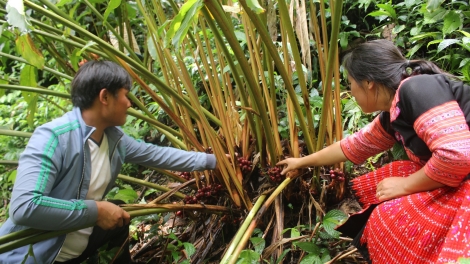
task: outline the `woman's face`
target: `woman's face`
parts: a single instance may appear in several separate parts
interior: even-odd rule
[[[371,88],[369,84],[371,82],[365,81],[365,80],[358,83],[352,77],[348,76],[348,80],[350,89],[351,90],[351,94],[355,99],[357,103],[361,108],[363,112],[367,113],[371,113],[377,111],[375,104],[376,100],[376,99],[373,92],[372,91],[372,86]]]

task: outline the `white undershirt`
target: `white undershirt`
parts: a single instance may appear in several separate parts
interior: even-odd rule
[[[101,201],[107,186],[111,178],[111,174],[109,156],[109,148],[106,134],[104,134],[100,146],[96,142],[89,138],[87,141],[90,151],[91,159],[91,176],[90,185],[86,196],[86,200],[90,200]],[[89,237],[93,231],[93,227],[90,227],[67,234],[63,245],[60,252],[55,260],[55,261],[64,262],[77,257],[81,255],[87,246]]]

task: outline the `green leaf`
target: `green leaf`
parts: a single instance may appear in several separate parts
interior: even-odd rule
[[[12,183],[14,183],[16,179],[17,171],[18,170],[14,170],[9,174],[8,179],[8,181]]]
[[[427,38],[435,38],[441,35],[439,32],[430,32],[426,33],[414,36],[415,37],[410,38],[411,41],[415,41],[420,40]]]
[[[461,41],[457,39],[445,39],[443,40],[442,40],[438,46],[437,53],[438,53],[443,50],[449,46],[453,44],[458,43]]]
[[[396,13],[392,5],[390,4],[377,4],[378,7],[384,10],[391,15],[388,15],[394,19],[398,18],[397,17]]]
[[[122,189],[118,191],[118,193],[114,196],[114,200],[115,199],[121,200],[127,203],[131,203],[137,199],[138,197],[137,192],[132,189]]]
[[[120,6],[121,2],[121,0],[110,0],[104,14],[104,21],[106,21],[110,13],[115,9]]]
[[[320,251],[318,247],[315,243],[311,242],[299,242],[295,243],[295,245],[302,249],[302,250],[315,255],[319,255],[320,253]]]
[[[437,9],[441,7],[439,6],[445,1],[443,0],[428,0],[428,4],[427,2],[426,8],[429,12],[433,12]]]
[[[296,228],[291,228],[291,236],[289,237],[294,238],[299,237],[301,235],[299,230]]]
[[[250,238],[250,240],[252,243],[254,247],[254,251],[261,255],[261,254],[265,247],[265,240],[263,238],[259,237],[254,237]]]
[[[23,1],[13,0],[8,0],[7,5],[6,3],[7,18],[7,22],[11,25],[18,28],[21,32],[27,32],[28,26],[30,25],[25,15]]]
[[[305,256],[300,263],[301,264],[320,264],[322,263],[320,258],[319,257],[319,256],[312,254],[308,254],[310,255]]]
[[[410,35],[412,36],[415,36],[419,34],[421,31],[421,27],[419,26],[415,26],[417,27],[413,27],[410,31]]]
[[[470,33],[462,30],[458,30],[458,32],[462,33],[463,35],[470,38]]]
[[[410,58],[411,57],[422,47],[423,43],[419,43],[415,45],[408,51],[408,52],[406,56],[406,57]]]
[[[43,69],[44,67],[44,58],[41,52],[39,52],[29,34],[25,34],[20,36],[16,39],[16,47],[19,54],[29,63],[39,69]]]
[[[413,6],[417,5],[417,4],[421,3],[421,0],[405,0],[404,2],[406,6],[408,9],[412,7]]]
[[[402,145],[398,143],[395,143],[392,149],[392,155],[395,161],[396,160],[400,159],[403,160],[408,160],[407,154],[406,153]]]
[[[177,236],[173,233],[169,233],[168,237],[174,240],[178,240]]]
[[[399,33],[405,29],[405,25],[398,25],[400,26],[395,26],[392,31],[392,33],[397,34]]]
[[[257,0],[247,0],[246,2],[248,6],[251,10],[257,14],[260,14],[264,12],[265,10],[259,3]]]
[[[391,16],[390,13],[387,12],[382,10],[378,10],[380,11],[375,11],[368,14],[368,16],[378,17],[383,16],[391,17],[389,16]]]
[[[279,257],[275,263],[278,264],[280,263],[288,252],[290,252],[291,249],[285,249],[281,255]]]
[[[240,253],[239,258],[236,263],[239,264],[259,264],[260,254],[257,253],[252,250],[244,250]]]
[[[183,245],[187,254],[189,255],[187,256],[192,256],[195,252],[196,250],[193,244],[187,242],[183,242]]]
[[[470,264],[470,258],[459,258],[458,261],[459,264]]]
[[[458,29],[462,24],[462,22],[459,14],[452,10],[446,14],[444,18],[444,24],[442,30],[442,31],[444,35],[449,34]]]
[[[28,105],[28,114],[26,119],[29,125],[32,129],[34,126],[34,117],[37,107],[38,95],[37,93],[21,91],[24,99]],[[20,85],[24,86],[35,87],[37,86],[37,68],[30,65],[25,65],[20,74]]]
[[[203,0],[189,0],[182,6],[179,12],[173,19],[170,25],[165,37],[165,41],[166,45],[171,42],[174,47],[178,50],[180,45],[187,33],[193,22],[198,18],[198,14],[200,10],[204,5]]]
[[[470,63],[466,63],[462,68],[461,66],[461,72],[464,77],[464,81],[466,82],[470,82]]]
[[[72,2],[74,0],[60,0],[56,5],[57,7],[61,7]]]
[[[336,227],[347,219],[347,217],[342,211],[336,210],[330,210],[324,217],[323,222],[323,226],[326,232],[330,235],[334,237],[335,237],[339,236],[339,232],[333,229],[337,228]]]
[[[439,7],[439,8],[435,10],[432,12],[428,12],[425,8],[421,10],[420,10],[424,15],[423,25],[428,24],[433,24],[443,19],[447,12],[448,11],[443,8]]]

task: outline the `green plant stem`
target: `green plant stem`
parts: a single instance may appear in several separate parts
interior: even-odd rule
[[[233,27],[229,27],[230,24],[226,20],[225,14],[219,2],[214,0],[204,2],[211,12],[211,13],[219,24],[220,28],[224,31],[226,40],[230,45],[238,61],[246,79],[248,89],[252,92],[254,96],[253,98],[264,98],[260,92],[259,85],[250,70],[251,68],[248,62],[236,36],[233,30]],[[275,162],[282,153],[276,153],[275,142],[272,131],[266,108],[263,100],[252,100],[251,102],[260,115],[263,131],[264,129],[264,136],[267,142],[266,146],[269,150],[269,154],[271,155],[271,162]],[[273,122],[277,122],[277,120],[272,120]]]
[[[253,232],[257,225],[258,221],[266,211],[272,203],[276,197],[280,194],[291,181],[291,178],[286,178],[273,192],[259,210],[256,214],[253,220],[250,224],[248,228],[244,230],[242,234],[242,238],[238,242],[231,258],[229,264],[235,263],[239,256],[241,252],[246,246]]]
[[[59,236],[85,228],[90,226],[82,226],[84,227],[53,231],[40,230],[31,228],[11,233],[0,237],[0,254],[7,252],[16,248],[32,244],[55,237]],[[189,210],[201,210],[215,213],[222,212],[226,212],[230,211],[230,208],[220,206],[186,205],[172,205],[154,205],[156,206],[160,206],[165,208],[139,208],[133,207],[128,209],[137,209],[135,210],[130,210],[129,213],[132,219],[133,218],[140,216],[162,213],[180,210],[184,209]],[[123,209],[126,210],[125,206]]]
[[[0,165],[10,165],[14,166],[12,165],[16,166],[18,165],[18,161],[12,160],[0,160]]]
[[[13,136],[23,137],[27,138],[31,137],[32,133],[19,131],[6,129],[0,129],[0,135]]]
[[[240,241],[247,229],[250,225],[254,216],[255,216],[259,209],[263,203],[266,197],[266,195],[261,195],[256,202],[245,219],[243,223],[237,232],[225,254],[220,263],[223,264],[227,263],[230,259],[236,258],[232,254],[236,247],[240,242]]]
[[[307,125],[304,138],[308,137],[313,140],[315,138],[314,125],[314,118],[313,118],[309,101],[309,93],[307,89],[305,77],[304,73],[302,69],[302,63],[300,53],[298,49],[298,42],[297,44],[294,28],[289,17],[288,10],[285,0],[278,0],[279,7],[279,11],[283,27],[288,36],[288,39],[290,43],[290,47],[292,51],[292,57],[295,61],[295,65],[297,73],[299,86],[301,87],[302,96],[304,103],[306,118]]]
[[[218,41],[220,45],[219,45],[226,57],[230,59],[230,53],[225,44],[223,38],[220,34],[215,24],[211,18],[212,14],[211,14],[210,10],[206,7],[201,9],[202,13],[206,16],[206,22],[212,30],[214,36]],[[234,60],[228,59],[227,58],[227,62],[232,72],[232,77],[239,88],[240,87],[244,87],[243,81],[240,77],[241,73],[239,73],[239,67],[236,67]],[[261,134],[257,134],[256,124],[255,119],[253,115],[250,111],[246,111],[247,119],[252,130],[256,134],[255,138],[261,138]],[[248,106],[248,98],[244,89],[239,89],[240,93],[240,99],[243,104]]]
[[[72,77],[68,75],[57,71],[53,69],[48,67],[44,67],[43,70],[46,71],[47,71],[55,75],[66,79],[70,80],[74,79]],[[29,63],[29,62],[22,58],[1,52],[0,53],[0,57],[5,57],[16,61],[30,65],[33,65]]]
[[[142,180],[132,177],[119,174],[118,176],[118,180],[119,179],[136,184],[142,185],[147,187],[151,188],[165,192],[170,191],[170,189],[166,187],[165,187],[155,184]],[[182,193],[178,192],[174,193],[174,196],[184,199],[186,195]]]
[[[282,60],[279,55],[279,53],[273,43],[269,34],[266,29],[266,26],[262,22],[258,16],[248,7],[245,0],[239,0],[240,3],[243,7],[245,13],[250,17],[251,21],[255,26],[259,33],[261,38],[275,65],[278,72],[282,77],[285,84],[285,88],[287,91],[293,103],[295,111],[297,115],[301,129],[307,134],[309,130],[306,125],[307,124],[303,115],[303,112],[297,99],[296,93],[289,76],[285,68],[284,62]],[[313,139],[309,137],[304,137],[305,142],[310,153],[313,153],[314,151]]]
[[[328,104],[324,102],[331,102],[331,97],[332,77],[334,69],[333,68],[335,65],[335,61],[337,58],[338,43],[339,28],[341,20],[341,16],[343,0],[338,0],[333,2],[335,3],[334,9],[334,13],[331,18],[332,22],[332,25],[330,41],[330,46],[328,52],[327,66],[326,69],[325,80],[323,80],[324,89],[323,100],[323,106]],[[327,115],[329,111],[322,110],[318,134],[318,139],[316,149],[318,150],[322,149],[325,140],[325,136],[326,124],[328,116]]]
[[[57,97],[69,99],[70,95],[66,93],[56,91],[42,88],[37,88],[26,86],[15,85],[5,84],[0,84],[0,89],[9,89],[23,91],[32,92],[42,94],[57,96]]]

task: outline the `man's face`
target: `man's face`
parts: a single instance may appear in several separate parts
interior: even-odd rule
[[[127,109],[132,106],[128,96],[129,91],[124,88],[120,88],[116,96],[110,95],[108,99],[109,106],[108,104],[109,109],[107,118],[112,126],[121,126],[125,124],[127,115]]]

